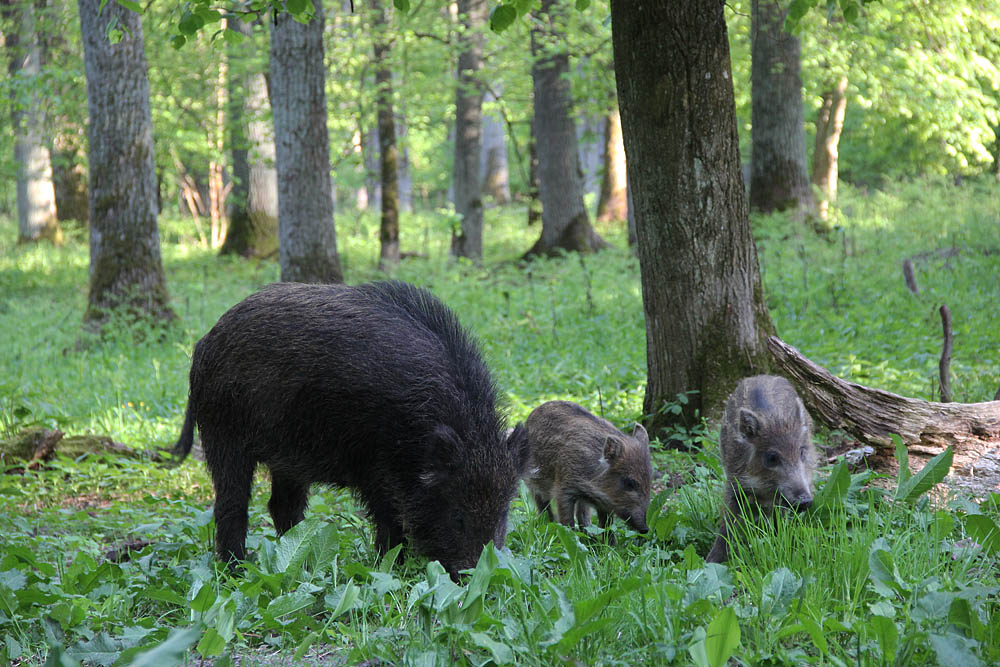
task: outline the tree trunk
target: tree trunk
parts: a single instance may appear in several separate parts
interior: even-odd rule
[[[535,59],[532,69],[534,101],[534,125],[538,163],[539,193],[542,206],[542,229],[540,237],[524,257],[557,254],[560,250],[584,252],[596,251],[608,245],[591,226],[583,199],[583,186],[580,172],[578,143],[572,113],[568,74],[568,54],[565,49],[566,18],[564,5],[558,0],[543,0],[531,33],[532,53]]]
[[[278,251],[278,190],[273,133],[267,119],[269,105],[265,75],[255,69],[247,56],[251,48],[249,42],[231,47],[228,53],[230,64],[230,96],[229,105],[232,159],[233,185],[230,193],[229,226],[220,254],[236,254],[246,258],[271,256]],[[253,26],[236,18],[230,18],[230,28],[245,35],[249,40],[253,39]]]
[[[169,299],[162,262],[157,224],[157,192],[146,61],[141,16],[116,3],[107,3],[99,13],[100,0],[78,0],[84,46],[89,119],[89,166],[90,278],[88,306],[84,321],[102,327],[112,309],[125,306],[131,314],[168,320],[175,317],[169,306]],[[118,43],[112,45],[107,29],[109,22],[117,31]]]
[[[622,135],[620,112],[617,107],[608,114],[605,129],[605,164],[597,211],[597,221],[608,222],[626,220],[628,215],[627,177],[624,145]]]
[[[390,22],[389,7],[380,0],[373,0],[371,4],[374,20],[374,56],[376,95],[376,109],[380,163],[381,199],[380,246],[379,270],[387,270],[397,265],[400,259],[398,171],[399,163],[393,111],[393,101],[392,72],[390,60],[390,42],[386,33]]]
[[[454,197],[456,212],[460,219],[460,228],[452,232],[451,254],[480,262],[482,258],[483,214],[481,169],[483,85],[479,80],[482,64],[484,36],[482,30],[486,20],[487,9],[485,0],[458,0],[460,51],[457,64],[455,147],[453,166]]]
[[[949,446],[954,446],[953,468],[967,468],[1000,443],[1000,401],[967,404],[953,403],[938,403],[909,398],[843,380],[803,356],[798,350],[776,337],[770,337],[768,345],[781,370],[796,386],[812,416],[831,429],[842,429],[891,456],[893,445],[891,434],[898,434],[911,452],[925,456],[934,456]]]
[[[308,24],[297,23],[285,12],[276,13],[271,27],[270,46],[271,100],[273,109],[278,189],[279,226],[279,251],[282,281],[325,283],[342,282],[343,278],[337,252],[333,213],[325,89],[325,67],[323,57],[323,32],[324,18],[321,0],[314,0],[315,16]]]
[[[801,51],[799,39],[784,30],[787,0],[753,0],[751,11],[751,61],[752,133],[750,195],[750,209],[765,212],[794,208],[807,216],[815,212],[815,204],[807,169],[800,69]]]
[[[818,203],[818,215],[824,221],[828,220],[830,204],[836,199],[838,179],[839,142],[843,127],[847,103],[846,92],[848,79],[846,75],[841,77],[837,83],[824,91],[822,105],[818,113],[816,124],[816,133],[813,157],[813,166],[812,183],[818,187],[822,197]]]
[[[527,209],[527,224],[531,226],[538,223],[542,219],[542,214],[541,210],[542,206],[539,194],[538,160],[537,149],[537,135],[535,129],[535,122],[532,118],[528,151],[529,153],[529,172],[528,176],[527,193],[528,204]]]
[[[53,139],[52,163],[53,182],[57,216],[60,223],[72,220],[86,224],[89,220],[87,182],[87,173],[83,163],[83,148],[80,144],[81,137],[67,133],[61,133]]]
[[[408,127],[406,120],[405,108],[396,110],[395,125],[399,159],[398,172],[398,198],[400,211],[412,214],[414,210],[412,177],[410,167],[410,158],[408,136]]]
[[[621,0],[611,0],[612,38],[629,183],[633,198],[646,326],[648,381],[644,405],[651,435],[660,435],[675,420],[696,424],[702,415],[713,416],[740,378],[769,369],[766,338],[773,330],[764,298],[742,180],[729,46],[723,4],[685,0],[639,5]],[[681,393],[693,391],[678,418],[664,412],[664,407]]]
[[[496,204],[503,205],[510,203],[511,197],[509,179],[509,169],[506,140],[506,128],[504,123],[492,113],[485,113],[483,117],[481,174],[483,195],[491,197]],[[498,102],[491,92],[487,89],[484,99],[484,103]]]
[[[39,82],[42,50],[35,26],[35,0],[3,0],[3,14],[13,25],[13,29],[5,35],[5,44],[9,57],[9,69],[12,104],[11,122],[14,132],[14,153],[18,169],[16,182],[18,217],[18,243],[31,243],[45,239],[57,244],[61,243],[62,235],[57,219],[50,153],[42,132],[47,125],[41,98],[36,88]]]

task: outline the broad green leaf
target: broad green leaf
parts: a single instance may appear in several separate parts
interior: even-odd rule
[[[899,631],[894,620],[881,615],[872,615],[867,620],[867,625],[875,639],[877,640],[882,651],[883,663],[892,664],[895,659],[898,646]]]
[[[707,632],[704,626],[698,626],[692,634],[692,641],[688,647],[688,651],[696,667],[710,667],[709,659],[707,654],[706,643]]]
[[[147,650],[135,655],[129,667],[167,667],[184,664],[186,651],[198,640],[200,630],[194,626],[187,628],[176,628],[171,630],[166,640]]]
[[[828,652],[828,643],[823,628],[809,616],[803,613],[798,616],[797,618],[803,630],[807,632],[818,650],[825,656]]]
[[[706,656],[711,667],[724,667],[739,645],[741,634],[737,617],[732,607],[724,607],[707,628],[705,642]]]
[[[494,663],[502,665],[514,663],[515,655],[511,647],[504,643],[496,641],[483,632],[470,632],[469,637],[476,645],[486,649],[490,652]]]
[[[118,4],[135,13],[142,14],[143,12],[142,6],[138,3],[131,0],[116,0]]]
[[[870,551],[869,559],[870,577],[878,593],[886,597],[892,597],[903,594],[905,587],[900,577],[891,555],[888,551],[877,546],[879,539]]]
[[[950,632],[944,634],[930,633],[929,639],[936,656],[939,665],[951,665],[965,667],[978,667],[984,663],[976,656],[972,649],[977,645],[975,641]]]
[[[492,575],[496,568],[499,562],[492,540],[484,547],[467,587],[465,602],[467,604],[473,600],[484,595],[488,589]]]
[[[974,515],[967,515],[964,520],[965,531],[978,543],[982,546],[984,552],[990,555],[995,555],[1000,552],[1000,530],[992,518],[983,514],[978,514]]]
[[[912,503],[946,477],[950,470],[953,458],[953,450],[950,445],[945,451],[929,460],[917,474],[903,482],[898,486],[895,499],[908,503]]]
[[[393,0],[393,4],[396,9],[404,14],[408,14],[411,8],[410,1],[408,0]]]
[[[787,568],[782,567],[769,573],[765,578],[762,591],[761,612],[768,616],[779,617],[783,616],[787,610],[788,603],[796,597],[802,588],[803,580]]]
[[[23,589],[27,582],[27,578],[25,574],[15,569],[0,572],[0,586],[3,586],[12,591],[17,591]]]
[[[587,10],[590,6],[590,0],[575,0],[575,6],[578,11],[583,11]]]
[[[298,645],[292,657],[293,663],[300,660],[319,637],[319,632],[313,631],[308,634]]]
[[[192,610],[199,613],[204,613],[208,611],[217,598],[217,594],[213,586],[208,582],[203,582],[191,601],[190,605]]]
[[[518,12],[514,6],[509,4],[500,4],[491,11],[490,18],[490,29],[498,33],[502,32],[512,25],[517,18]]]
[[[850,472],[845,461],[841,460],[833,467],[829,477],[823,486],[819,489],[815,495],[813,507],[817,509],[827,509],[841,505],[850,488],[851,480]]]
[[[67,654],[80,661],[105,666],[111,666],[117,659],[123,647],[105,632],[101,632],[88,641],[82,642],[67,650]]]
[[[952,513],[944,511],[935,511],[932,527],[933,534],[936,540],[940,541],[945,539],[951,535],[954,529],[955,523],[955,519]]]
[[[352,581],[347,582],[340,592],[339,596],[335,593],[324,598],[324,603],[327,607],[332,609],[331,617],[336,618],[354,608],[360,597],[361,589]]]
[[[211,657],[221,655],[225,649],[227,643],[225,639],[219,634],[215,628],[208,628],[197,645],[196,649],[201,656],[206,657]]]
[[[898,496],[898,489],[910,479],[911,474],[908,463],[908,451],[905,444],[902,439],[898,434],[892,433],[890,436],[895,448],[895,456],[899,469],[897,481],[897,498]]]
[[[285,8],[291,15],[301,15],[306,9],[306,0],[286,0]]]
[[[267,606],[266,613],[273,618],[277,619],[309,607],[315,602],[315,598],[311,594],[296,592],[291,592],[280,596],[271,601]]]

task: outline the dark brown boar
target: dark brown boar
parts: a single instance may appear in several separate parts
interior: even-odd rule
[[[523,425],[530,452],[530,469],[526,482],[540,511],[547,513],[552,521],[551,501],[555,498],[560,523],[572,527],[575,521],[582,529],[590,524],[591,506],[597,510],[600,526],[607,528],[616,514],[638,532],[648,531],[645,518],[649,503],[652,472],[648,434],[640,424],[636,426],[631,436],[624,434],[607,421],[594,415],[579,405],[566,401],[550,401],[536,408]],[[614,536],[609,534],[609,540],[614,542]]]
[[[816,461],[816,452],[812,442],[812,422],[801,400],[790,383],[783,377],[761,375],[743,379],[728,399],[723,419],[720,438],[721,454],[726,475],[723,516],[719,533],[706,560],[710,562],[725,562],[730,554],[727,540],[738,534],[735,523],[747,515],[755,519],[773,516],[775,505],[801,511],[808,508],[813,502],[812,479]]]
[[[279,536],[302,520],[310,483],[323,483],[354,490],[375,522],[377,547],[383,552],[405,541],[425,556],[439,560],[452,575],[475,564],[486,542],[504,546],[509,505],[527,463],[527,450],[521,427],[507,437],[504,416],[497,410],[495,385],[475,343],[448,308],[426,291],[402,282],[355,285],[273,284],[231,308],[195,347],[190,374],[189,401],[183,431],[173,453],[182,458],[189,452],[196,424],[215,488],[216,549],[219,557],[230,562],[244,559],[251,483],[256,464],[264,464],[271,472],[270,513]]]

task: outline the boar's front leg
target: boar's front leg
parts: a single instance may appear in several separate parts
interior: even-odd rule
[[[573,491],[566,489],[559,489],[557,499],[557,507],[559,523],[570,527],[574,527],[574,518],[575,510],[578,500],[577,496]]]
[[[303,520],[305,508],[308,502],[307,494],[308,486],[272,471],[272,490],[268,504],[268,508],[278,535],[282,535]]]

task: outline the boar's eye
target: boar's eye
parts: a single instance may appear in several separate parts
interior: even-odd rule
[[[773,451],[769,451],[764,454],[763,460],[765,467],[772,468],[776,468],[780,467],[782,462],[779,454]]]
[[[634,479],[630,477],[624,477],[622,480],[622,486],[626,492],[632,492],[637,491],[639,487],[638,482]]]
[[[806,445],[802,445],[800,449],[800,459],[805,459],[807,455],[807,451],[808,447]]]

